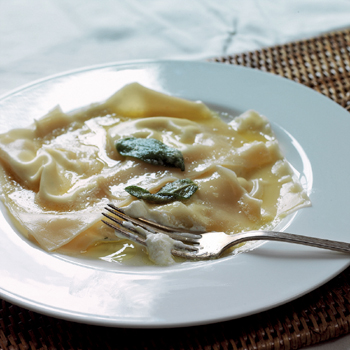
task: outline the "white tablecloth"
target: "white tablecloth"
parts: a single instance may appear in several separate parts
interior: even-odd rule
[[[350,0],[286,0],[282,1],[268,0],[178,0],[174,1],[164,0],[23,0],[0,0],[0,96],[22,85],[47,76],[82,67],[113,62],[146,59],[183,59],[192,60],[237,53],[311,37],[334,30],[342,29],[350,26]],[[350,336],[310,349],[350,349]]]
[[[170,58],[181,59],[204,59],[209,57],[236,53],[313,36],[325,32],[350,26],[350,2],[342,0],[292,0],[286,1],[258,0],[178,0],[174,1],[164,0],[73,0],[0,0],[0,95],[23,84],[54,74],[80,67],[125,60]]]

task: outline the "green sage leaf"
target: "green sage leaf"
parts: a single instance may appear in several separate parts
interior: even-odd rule
[[[178,150],[174,148],[170,147],[159,141],[155,139],[149,138],[140,138],[128,137],[120,140],[116,143],[117,150],[121,155],[133,157],[154,165],[159,165],[167,167],[171,167],[180,168],[183,172],[185,169],[184,159],[182,153]]]
[[[124,189],[131,195],[139,199],[141,199],[151,203],[163,204],[178,200],[179,201],[185,200],[189,198],[197,191],[198,187],[192,180],[188,179],[182,179],[169,183],[164,186],[156,193],[150,193],[149,191],[138,186],[129,186]]]

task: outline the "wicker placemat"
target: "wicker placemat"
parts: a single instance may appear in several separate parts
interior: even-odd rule
[[[350,30],[344,30],[323,35],[319,37],[263,49],[231,56],[219,57],[212,60],[218,62],[241,65],[266,71],[283,76],[310,87],[332,99],[348,110],[350,109]]]
[[[80,349],[169,350],[224,350],[228,349],[239,350],[257,349],[276,350],[298,349],[308,345],[315,344],[350,333],[350,268],[325,285],[299,299],[263,313],[241,319],[204,326],[186,328],[151,330],[108,328],[86,325],[57,319],[32,312],[0,299],[0,350],[27,349]],[[278,74],[306,85],[326,95],[350,111],[350,30],[328,34],[320,37],[233,56],[216,58],[212,61],[248,66]]]

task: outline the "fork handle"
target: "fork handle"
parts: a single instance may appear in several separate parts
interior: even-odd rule
[[[350,244],[348,243],[330,240],[311,237],[300,235],[287,233],[283,232],[267,231],[251,231],[249,232],[235,235],[237,239],[241,239],[237,236],[242,235],[242,242],[247,241],[247,237],[250,240],[266,240],[275,241],[286,242],[326,249],[340,252],[349,253],[350,251]]]

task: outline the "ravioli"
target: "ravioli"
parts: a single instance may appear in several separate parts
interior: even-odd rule
[[[133,215],[146,217],[168,225],[194,230],[223,231],[229,234],[256,229],[270,229],[276,226],[285,216],[298,209],[312,204],[281,152],[268,120],[254,111],[249,111],[227,123],[203,103],[189,101],[163,94],[134,83],[124,87],[103,103],[95,104],[71,113],[64,113],[58,106],[28,127],[12,130],[0,136],[0,174],[1,198],[22,233],[46,250],[81,253],[102,242],[112,242],[120,240],[111,229],[101,223],[101,213],[108,202],[123,208]],[[149,164],[137,159],[120,155],[116,149],[116,142],[124,137],[153,138],[182,152],[185,164],[185,170]],[[151,204],[134,198],[124,190],[126,186],[137,185],[153,193],[166,184],[179,179],[190,179],[198,185],[198,190],[190,199],[164,204]]]

